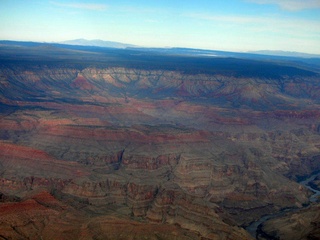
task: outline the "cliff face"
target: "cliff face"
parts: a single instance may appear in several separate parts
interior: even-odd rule
[[[282,76],[277,79],[271,79],[255,77],[243,77],[227,76],[220,74],[188,74],[177,71],[161,70],[148,70],[113,67],[103,69],[88,67],[81,70],[74,68],[57,68],[50,66],[33,66],[27,69],[19,67],[9,68],[3,66],[0,73],[1,79],[1,88],[6,90],[6,95],[13,99],[17,100],[25,93],[29,98],[33,97],[39,100],[45,98],[56,98],[60,95],[66,97],[70,92],[77,93],[81,101],[88,97],[88,91],[94,93],[94,97],[99,97],[106,100],[110,97],[142,99],[148,98],[162,100],[170,98],[185,99],[197,98],[206,101],[213,102],[221,106],[242,108],[246,106],[253,109],[257,108],[261,110],[272,109],[299,109],[299,104],[313,103],[319,104],[320,98],[319,76]],[[13,92],[19,92],[20,96],[14,95]]]
[[[10,202],[0,203],[0,209],[5,209],[1,215],[0,228],[5,230],[5,237],[24,238],[27,234],[26,226],[31,223],[35,238],[52,235],[50,228],[58,229],[63,222],[62,218],[66,213],[70,219],[70,238],[86,239],[109,234],[121,239],[118,227],[121,222],[124,237],[133,232],[138,236],[159,237],[165,239],[205,238],[210,239],[250,239],[249,234],[241,227],[267,213],[274,212],[287,207],[299,207],[308,201],[308,191],[293,180],[298,176],[309,174],[313,171],[320,170],[320,86],[320,78],[316,76],[300,76],[277,79],[251,78],[204,74],[188,74],[176,71],[156,70],[144,70],[133,68],[106,68],[86,67],[82,69],[41,66],[34,66],[29,69],[3,66],[0,70],[1,111],[0,132],[0,178],[1,192]],[[6,216],[23,222],[8,223]],[[17,209],[21,209],[22,218],[14,213]],[[39,196],[46,199],[44,204],[38,200]],[[158,235],[150,229],[160,229]],[[92,230],[99,225],[99,233]],[[44,213],[39,217],[40,210]]]
[[[306,209],[298,211],[294,213],[288,214],[279,218],[270,220],[265,223],[260,227],[259,232],[259,239],[290,239],[294,240],[299,239],[320,239],[320,208],[319,204],[315,204],[310,207]]]

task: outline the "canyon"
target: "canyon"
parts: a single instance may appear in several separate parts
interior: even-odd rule
[[[1,45],[0,53],[0,239],[229,239],[255,239],[244,228],[267,214],[276,213],[287,208],[299,209],[308,204],[312,191],[298,183],[298,179],[320,170],[320,75],[318,69],[310,65],[286,61],[274,61],[220,57],[183,56],[137,50],[109,50],[97,48],[54,46],[11,46]],[[311,203],[310,210],[301,210],[303,216],[319,217],[319,203]],[[306,231],[315,237],[318,224],[309,224],[307,228],[299,227],[297,231]],[[266,232],[272,232],[280,224],[269,221],[263,226]],[[290,239],[291,234],[281,233],[284,239]]]

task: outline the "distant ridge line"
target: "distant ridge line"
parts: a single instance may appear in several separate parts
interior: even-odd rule
[[[80,39],[69,40],[60,42],[58,43],[70,45],[89,46],[101,47],[116,48],[120,48],[122,49],[132,47],[137,47],[137,46],[130,44],[123,43],[119,42],[111,41],[106,41],[98,39],[90,40],[80,38]]]

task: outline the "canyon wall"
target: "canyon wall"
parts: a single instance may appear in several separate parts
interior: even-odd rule
[[[251,239],[250,235],[242,228],[263,215],[291,207],[300,207],[308,202],[309,191],[295,181],[298,176],[306,175],[320,169],[320,80],[319,75],[270,78],[228,76],[219,74],[190,74],[179,71],[113,67],[100,68],[88,66],[84,68],[55,67],[43,65],[28,68],[19,66],[0,66],[1,113],[0,130],[0,205],[1,217],[0,221],[1,237],[22,239],[31,234],[34,239],[45,237],[56,239],[51,233],[64,226],[59,234],[65,237],[83,239],[98,237],[105,239],[126,239],[131,234],[133,240],[143,236],[154,239]]]

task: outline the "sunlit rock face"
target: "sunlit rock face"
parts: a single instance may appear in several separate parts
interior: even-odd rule
[[[308,202],[309,191],[295,182],[297,176],[307,175],[316,170],[320,170],[320,79],[318,74],[302,74],[294,76],[280,76],[276,78],[248,77],[226,74],[190,73],[159,68],[146,70],[139,68],[86,66],[81,68],[64,66],[32,65],[27,68],[14,65],[1,65],[0,72],[1,109],[0,132],[0,222],[1,236],[6,238],[61,239],[140,239],[144,237],[151,239],[252,239],[242,227],[264,215],[288,207],[299,207]]]

